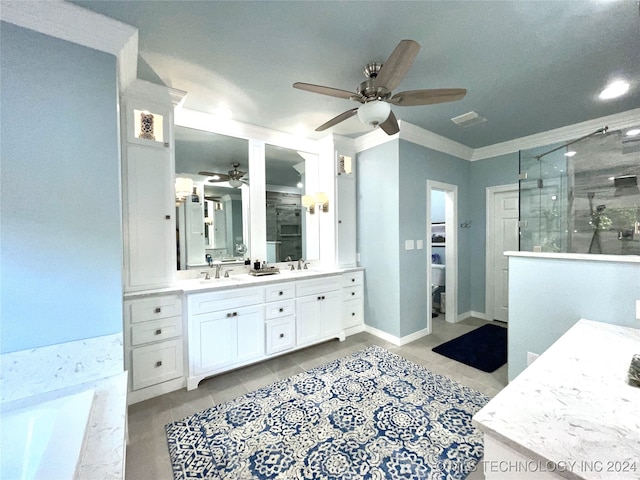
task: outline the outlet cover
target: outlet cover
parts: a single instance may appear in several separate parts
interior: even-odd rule
[[[418,239],[420,240],[416,240],[416,248],[418,249],[422,249],[424,248],[424,244],[422,239]]]
[[[405,250],[414,250],[414,240],[405,240]]]
[[[535,353],[529,352],[527,352],[527,366],[528,366],[536,360],[539,356],[540,355]]]

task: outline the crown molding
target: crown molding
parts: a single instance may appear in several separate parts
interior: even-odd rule
[[[174,120],[176,126],[181,126],[241,138],[253,140],[267,144],[284,147],[310,153],[319,153],[319,144],[317,140],[312,140],[287,133],[278,131],[225,118],[220,117],[210,113],[201,112],[185,108],[176,108]]]
[[[378,129],[354,139],[354,144],[357,152],[378,146],[398,138],[469,161],[476,161],[516,152],[523,150],[575,139],[590,133],[604,126],[608,126],[610,130],[617,130],[640,125],[640,108],[631,110],[586,121],[484,147],[474,149],[409,123],[400,120],[401,130],[399,134],[388,136]]]
[[[107,53],[115,55],[117,60],[119,88],[125,90],[137,75],[138,45],[138,30],[131,26],[67,2],[57,1],[3,1],[0,10],[0,20],[47,35]]]
[[[401,121],[400,139],[404,140],[444,153],[466,160],[471,160],[474,152],[472,148],[439,135],[409,123]]]
[[[519,151],[575,139],[588,134],[604,126],[608,126],[610,130],[617,130],[639,125],[640,123],[640,108],[631,110],[582,122],[516,139],[480,148],[474,150],[471,161],[475,161],[498,156]]]

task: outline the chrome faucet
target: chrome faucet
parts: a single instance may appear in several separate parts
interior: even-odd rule
[[[304,263],[304,259],[302,258],[301,257],[298,261],[298,265],[297,269],[300,270],[302,269],[302,264]]]
[[[294,271],[295,269],[295,267],[293,263],[291,263],[287,265],[289,266],[291,271]]]
[[[217,279],[221,278],[220,277],[221,264],[219,263],[217,264],[216,265],[215,278]]]
[[[206,272],[201,272],[201,275],[205,275],[204,280],[209,280],[211,278],[209,274],[209,272],[208,272],[204,271]]]

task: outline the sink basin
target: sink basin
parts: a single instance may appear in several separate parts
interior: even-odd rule
[[[213,277],[209,279],[202,278],[197,281],[201,284],[214,285],[227,285],[244,282],[244,279],[237,276],[231,276],[229,277],[221,277],[217,279]]]

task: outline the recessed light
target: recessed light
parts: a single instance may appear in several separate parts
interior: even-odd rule
[[[578,152],[574,151],[569,151],[565,153],[564,156],[571,157],[573,157]]]
[[[630,84],[625,81],[619,80],[611,83],[599,94],[599,98],[603,100],[611,99],[619,97],[625,94],[629,90]]]
[[[640,134],[640,128],[635,128],[627,131],[625,135],[628,136],[636,136]]]

